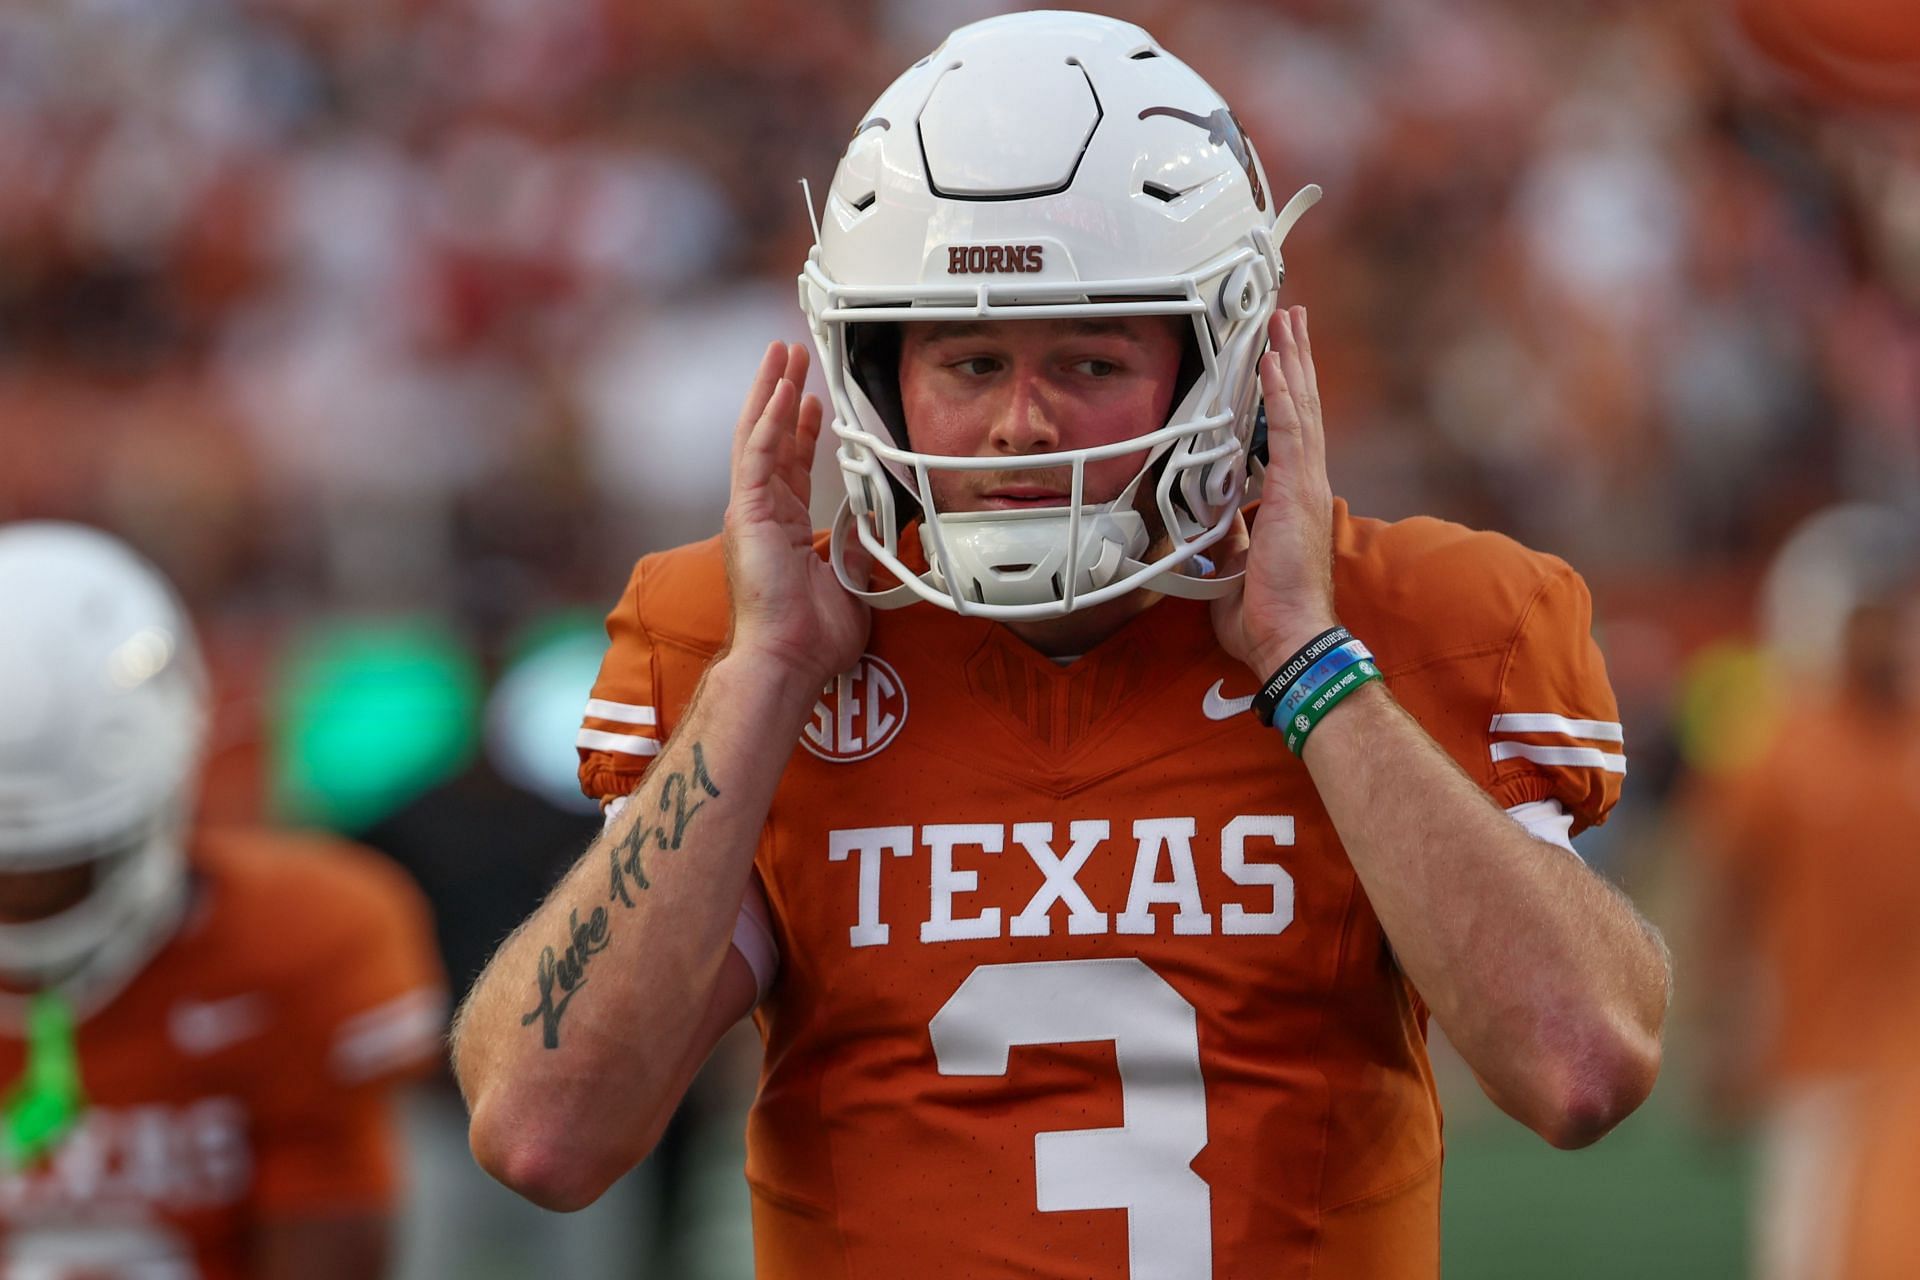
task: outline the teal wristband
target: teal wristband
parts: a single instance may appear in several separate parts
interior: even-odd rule
[[[1326,653],[1293,683],[1281,697],[1271,719],[1272,723],[1282,725],[1288,723],[1304,704],[1328,682],[1360,660],[1373,658],[1371,651],[1358,639],[1349,639]]]
[[[1291,719],[1285,722],[1287,748],[1298,756],[1308,736],[1333,707],[1364,684],[1382,679],[1379,669],[1371,659],[1363,658],[1349,665],[1316,689],[1305,699]]]

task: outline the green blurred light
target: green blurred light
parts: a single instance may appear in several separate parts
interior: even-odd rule
[[[359,833],[466,766],[477,750],[483,684],[477,661],[454,633],[434,621],[410,620],[337,622],[323,626],[300,643],[284,670],[276,699],[273,793],[276,811],[287,821]]]

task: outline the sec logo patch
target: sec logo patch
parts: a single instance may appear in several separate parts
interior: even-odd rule
[[[815,755],[830,762],[845,763],[865,759],[885,748],[897,736],[908,714],[908,698],[901,678],[889,664],[871,654],[863,654],[853,668],[830,681],[815,706],[813,718],[803,729],[801,744]]]

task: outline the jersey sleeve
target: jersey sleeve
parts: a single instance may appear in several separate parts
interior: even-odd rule
[[[584,711],[577,741],[580,786],[587,796],[604,804],[632,792],[661,748],[658,659],[654,641],[642,617],[641,603],[647,564],[643,559],[636,567],[620,599],[606,620],[609,646]]]
[[[1512,808],[1506,811],[1535,838],[1578,855],[1571,841],[1570,834],[1573,817],[1556,799],[1529,802]]]
[[[303,970],[283,996],[286,1009],[271,1080],[263,1083],[257,1119],[257,1192],[263,1211],[288,1215],[381,1207],[390,1203],[397,1184],[397,1146],[390,1101],[395,1085],[424,1073],[441,1061],[447,1002],[444,980],[434,951],[427,905],[402,872],[371,853],[343,855],[342,874],[314,884],[301,908],[310,917]]]
[[[1593,638],[1591,600],[1585,584],[1575,572],[1563,566],[1547,578],[1529,600],[1499,669],[1490,719],[1484,730],[1489,792],[1505,808],[1556,799],[1571,817],[1574,835],[1603,821],[1618,799],[1626,769],[1623,729],[1601,652]]]

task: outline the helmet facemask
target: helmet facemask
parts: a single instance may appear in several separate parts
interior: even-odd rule
[[[1010,620],[1060,616],[1148,585],[1180,594],[1215,595],[1230,584],[1212,577],[1203,552],[1226,535],[1245,496],[1246,460],[1257,394],[1256,371],[1275,297],[1267,246],[1251,236],[1249,244],[1196,272],[1172,296],[1143,296],[1142,281],[1121,281],[1100,289],[1077,282],[1036,298],[1034,285],[976,285],[966,296],[930,297],[926,289],[910,300],[849,296],[826,285],[814,254],[802,279],[827,297],[814,319],[840,444],[836,456],[849,492],[837,533],[854,532],[868,552],[916,597],[969,613]],[[896,372],[876,376],[877,356],[836,358],[837,352],[889,346],[859,339],[859,329],[907,322],[1030,320],[1134,315],[1176,315],[1190,325],[1187,375],[1166,422],[1148,433],[1094,446],[1015,456],[953,457],[914,450],[900,406]],[[1072,478],[1068,505],[1025,511],[942,512],[932,496],[932,472],[1024,470],[1066,470]],[[1107,502],[1086,501],[1087,464],[1139,453],[1143,463],[1126,488]],[[916,571],[901,559],[900,538],[916,517],[928,570]],[[1218,303],[1223,294],[1235,300],[1231,311]],[[1177,573],[1184,581],[1153,581]]]
[[[183,814],[174,809],[105,845],[61,851],[32,870],[84,867],[92,873],[84,895],[60,909],[34,918],[0,922],[0,983],[17,992],[59,987],[85,1008],[119,987],[178,923],[186,898]],[[30,870],[9,867],[5,875],[33,874]]]

